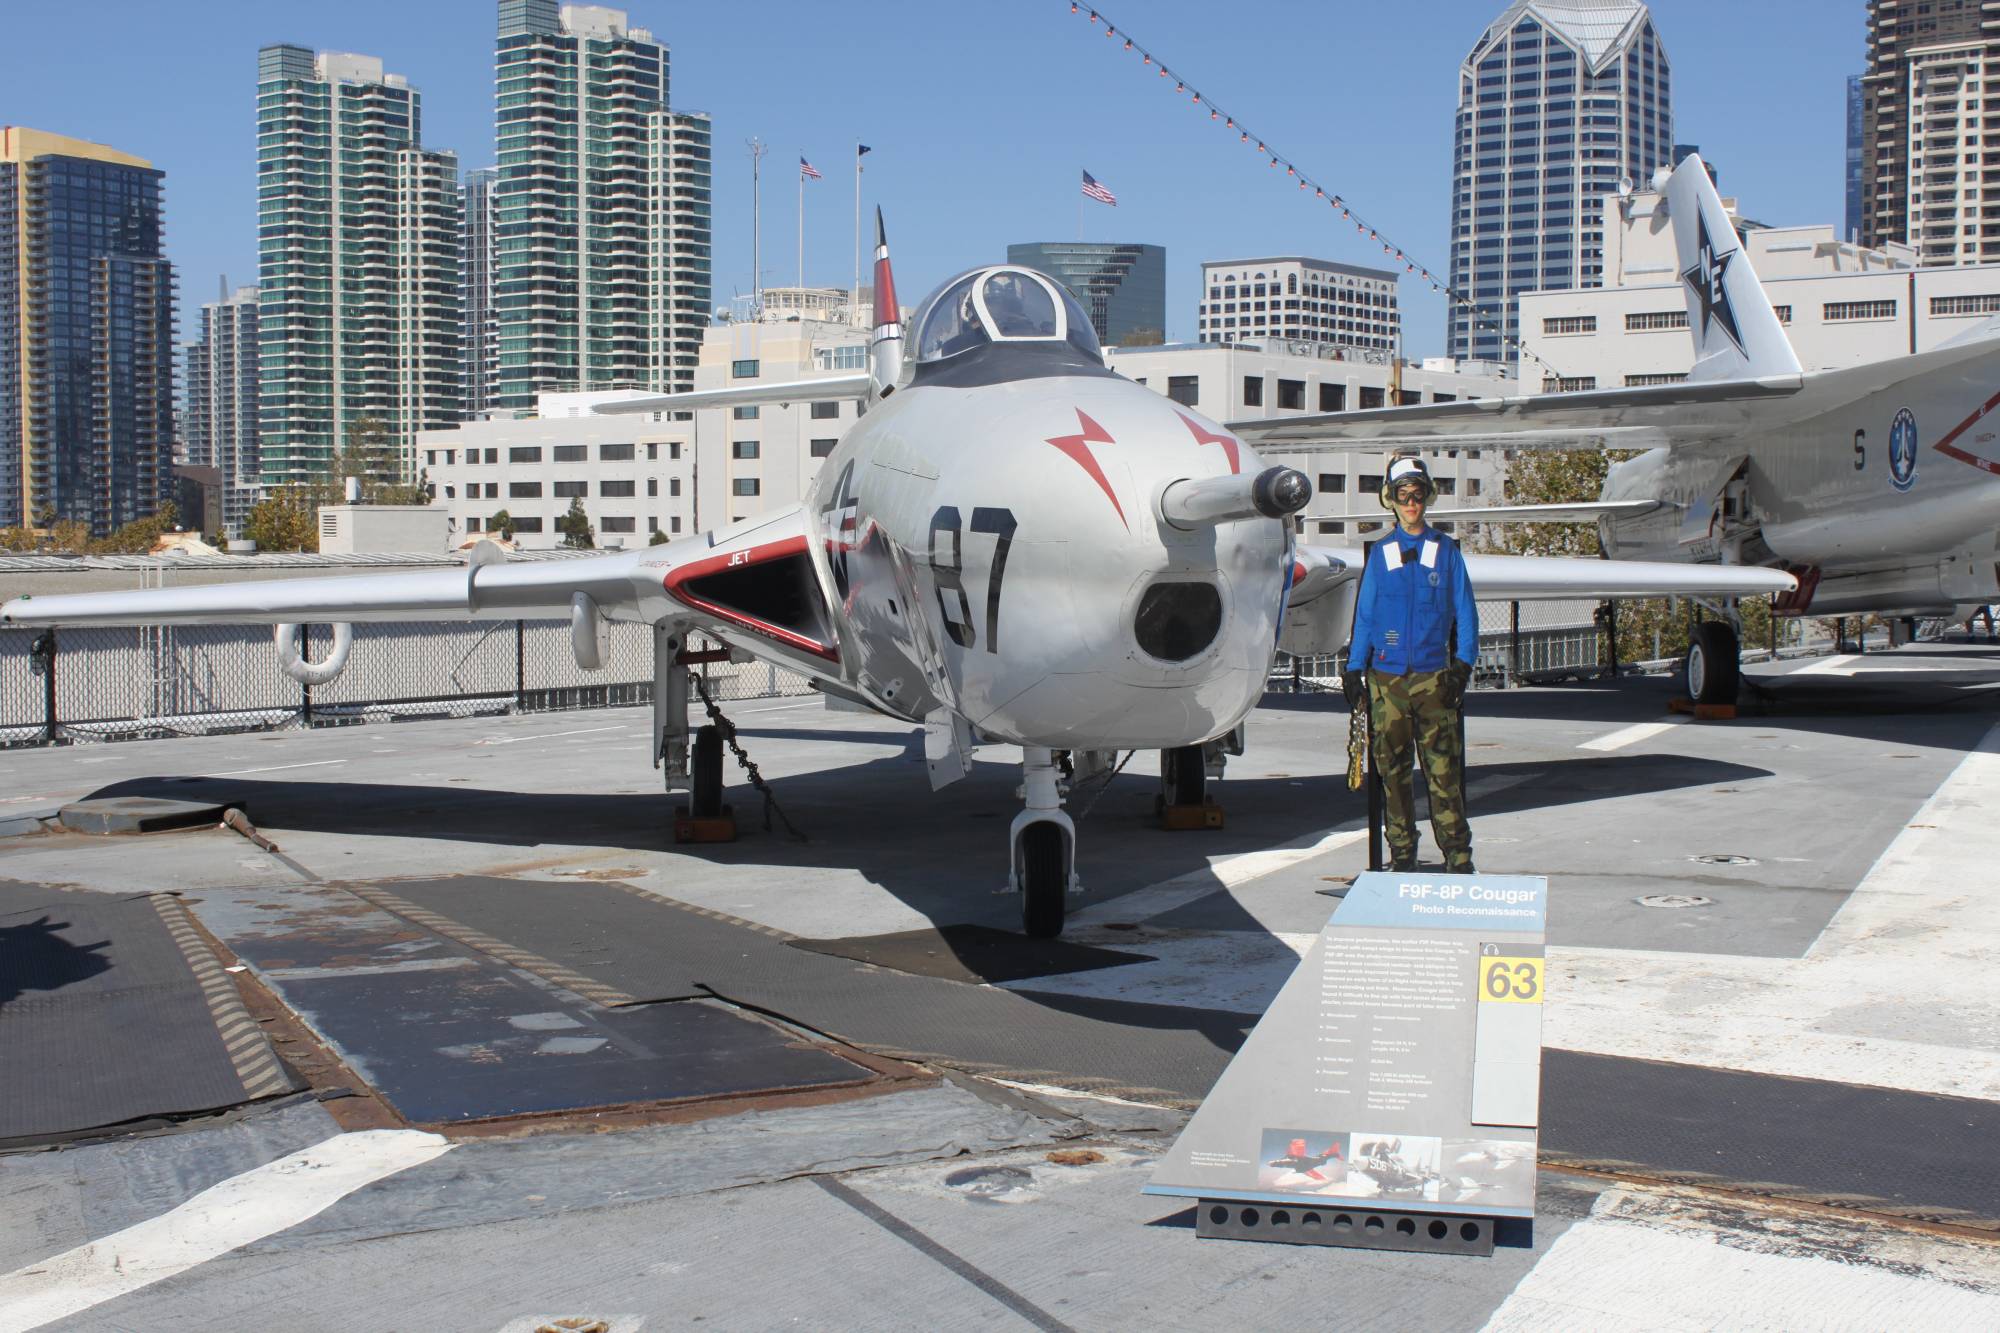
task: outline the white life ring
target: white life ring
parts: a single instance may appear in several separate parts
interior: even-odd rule
[[[335,679],[346,666],[353,642],[352,624],[338,623],[333,625],[334,643],[327,655],[318,664],[307,660],[301,650],[301,625],[280,623],[274,627],[274,645],[280,670],[286,676],[306,686],[324,685]]]

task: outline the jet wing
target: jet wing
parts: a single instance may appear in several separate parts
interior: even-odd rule
[[[1760,567],[1468,553],[1464,559],[1478,601],[1551,600],[1592,600],[1670,596],[1751,596],[1794,591],[1798,581],[1789,573]],[[1285,652],[1306,654],[1334,652],[1347,641],[1353,619],[1354,601],[1366,554],[1363,549],[1301,545],[1295,548],[1293,579],[1278,645]]]
[[[1667,502],[1655,500],[1630,500],[1426,509],[1426,519],[1433,522],[1572,522],[1593,523],[1601,517],[1639,517],[1667,507]],[[1326,515],[1309,515],[1312,520],[1387,524],[1394,521],[1394,516],[1378,507],[1372,510]]]
[[[355,622],[569,618],[580,645],[606,621],[675,622],[765,660],[813,675],[839,678],[839,652],[827,598],[809,551],[805,513],[794,505],[720,531],[660,545],[587,557],[512,561],[492,543],[482,543],[463,567],[400,572],[15,598],[0,607],[0,624],[27,626],[350,623]]]
[[[1811,376],[1792,375],[1759,380],[1623,388],[1236,421],[1227,428],[1256,447],[1286,453],[1350,449],[1434,448],[1439,446],[1579,449],[1620,448],[1639,449],[1766,429],[1801,415],[1791,401]]]
[[[699,390],[609,401],[595,406],[592,411],[601,415],[636,414],[724,407],[865,398],[871,393],[872,379],[867,371],[805,380],[769,383],[748,383],[719,389]]]

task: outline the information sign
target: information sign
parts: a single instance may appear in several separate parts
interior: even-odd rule
[[[1147,1193],[1284,1204],[1309,1202],[1474,1216],[1533,1216],[1535,1192],[1547,886],[1544,877],[1371,872],[1359,876],[1309,951],[1153,1175]]]

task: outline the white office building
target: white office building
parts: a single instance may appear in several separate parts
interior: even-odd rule
[[[1269,339],[1261,343],[1193,344],[1107,349],[1107,362],[1120,373],[1219,422],[1509,396],[1518,392],[1518,383],[1499,366],[1428,359],[1420,364],[1400,363],[1391,354]],[[1296,467],[1314,481],[1314,499],[1294,523],[1305,539],[1337,544],[1347,537],[1375,535],[1380,526],[1333,517],[1350,512],[1373,511],[1390,452],[1364,449],[1308,453],[1266,448],[1259,452],[1267,464]],[[1504,461],[1500,450],[1452,448],[1423,452],[1441,492],[1440,507],[1494,502],[1503,492]],[[1459,534],[1476,535],[1476,526]]]
[[[574,500],[581,500],[599,547],[643,545],[657,532],[671,538],[709,530],[803,499],[821,460],[858,417],[856,401],[802,397],[797,403],[671,413],[599,416],[593,409],[599,402],[645,395],[639,390],[540,393],[534,417],[474,421],[419,437],[419,455],[436,503],[448,509],[454,543],[497,534],[502,510],[520,548],[531,549],[563,545],[560,523]],[[719,325],[706,330],[694,387],[705,389],[752,381],[795,381],[865,370],[867,332],[844,323],[773,316],[761,321]]]
[[[704,409],[696,414],[702,461],[699,498],[708,522],[715,526],[803,499],[820,463],[857,419],[861,405],[854,399],[806,399],[788,404]],[[695,373],[694,389],[718,389],[758,382],[783,382],[866,371],[868,331],[840,320],[845,308],[835,303],[801,317],[778,313],[784,306],[767,306],[765,319],[718,325],[708,330]]]
[[[1831,225],[1749,230],[1742,242],[1803,367],[1810,370],[1854,365],[1924,351],[1949,341],[2000,310],[2000,266],[1918,267],[1913,249],[1897,243],[1875,250],[1840,241]],[[1657,226],[1658,195],[1642,193],[1606,206],[1608,273],[1616,282],[1598,289],[1532,292],[1520,298],[1520,316],[1529,349],[1554,370],[1524,367],[1523,381],[1543,390],[1573,391],[1678,382],[1694,363],[1684,285],[1680,282],[1670,227]]]
[[[1396,272],[1297,256],[1281,256],[1205,262],[1202,266],[1202,294],[1198,314],[1198,341],[1206,344],[1277,338],[1303,344],[1344,346],[1388,353],[1400,350],[1402,333]]]

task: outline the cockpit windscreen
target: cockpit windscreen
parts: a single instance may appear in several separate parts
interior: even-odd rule
[[[1032,270],[1010,267],[983,269],[950,281],[926,303],[917,326],[917,358],[920,363],[936,363],[981,347],[997,344],[1064,344],[1102,364],[1102,353],[1088,318],[1073,296],[1054,280]]]
[[[1005,339],[1053,338],[1058,335],[1056,305],[1047,287],[1019,272],[1000,271],[988,275],[981,285],[981,298],[991,319],[991,325],[996,336]]]
[[[989,342],[972,300],[977,274],[956,281],[932,301],[918,338],[918,360],[933,361],[956,355]]]

